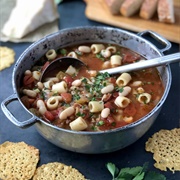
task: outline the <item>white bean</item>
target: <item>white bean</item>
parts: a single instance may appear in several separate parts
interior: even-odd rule
[[[25,75],[31,75],[33,73],[29,70],[26,70],[25,73]]]
[[[114,85],[112,84],[110,84],[106,86],[101,89],[101,93],[104,94],[112,92],[114,89]]]
[[[106,108],[102,110],[101,113],[101,117],[103,118],[107,118],[110,113],[110,109],[108,108]]]
[[[44,115],[47,110],[45,105],[43,101],[44,100],[38,100],[36,105],[37,105],[38,108],[41,115]]]
[[[81,85],[81,80],[79,79],[77,79],[72,82],[72,86],[76,86],[77,87]]]
[[[95,77],[97,75],[97,71],[95,70],[89,70],[88,72],[91,77]]]
[[[44,86],[42,82],[37,82],[37,85],[38,89],[42,90]]]
[[[91,48],[88,46],[79,46],[78,49],[80,52],[86,53],[90,53],[91,52]]]
[[[131,91],[131,87],[127,86],[125,86],[124,88],[123,86],[123,91],[121,92],[119,92],[119,96],[127,96]]]
[[[105,49],[101,50],[101,55],[106,58],[110,57],[111,56],[111,52],[108,50],[103,50]]]
[[[142,85],[142,81],[134,81],[132,84],[133,87],[141,86]]]
[[[112,67],[110,65],[110,61],[105,61],[102,65],[102,69],[106,69]]]
[[[73,107],[69,107],[67,108],[59,114],[59,118],[62,120],[68,119],[66,118],[70,116],[75,112],[75,111]]]
[[[35,91],[27,89],[23,89],[23,93],[30,97],[34,98],[38,95],[37,94]]]
[[[33,71],[32,74],[33,78],[37,80],[39,80],[41,75],[41,72],[37,71]]]

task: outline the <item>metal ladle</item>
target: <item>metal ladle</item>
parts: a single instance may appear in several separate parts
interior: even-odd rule
[[[110,74],[114,74],[126,72],[135,71],[144,69],[154,67],[165,65],[172,63],[179,62],[180,60],[180,52],[160,57],[148,60],[142,61],[135,63],[130,64],[121,66],[114,68],[107,69],[99,71],[100,73],[104,73],[107,72]],[[70,57],[63,57],[57,59],[47,66],[47,67],[43,72],[41,76],[41,82],[45,77],[49,77],[48,74],[53,71],[53,74],[57,73],[62,70],[66,70],[70,65],[76,68],[79,68],[83,66],[85,67],[87,66],[85,63],[78,59]]]

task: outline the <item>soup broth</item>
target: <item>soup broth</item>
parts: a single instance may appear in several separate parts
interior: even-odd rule
[[[24,74],[22,86],[22,94],[21,99],[25,106],[33,113],[47,122],[59,127],[76,131],[103,131],[118,128],[134,122],[138,120],[147,114],[156,106],[163,94],[164,88],[160,77],[156,68],[151,68],[143,70],[126,73],[111,75],[107,73],[98,73],[99,70],[121,66],[126,64],[139,62],[144,60],[144,58],[138,54],[129,49],[113,44],[90,43],[66,47],[56,50],[51,49],[45,54],[31,70],[27,70]],[[60,57],[65,57],[68,56],[78,58],[88,66],[78,69],[72,66],[70,66],[63,71],[55,72],[57,73],[51,72],[41,83],[39,80],[44,69],[53,61]]]

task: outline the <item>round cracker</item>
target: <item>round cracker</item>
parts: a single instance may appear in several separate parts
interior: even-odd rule
[[[153,159],[157,162],[153,165],[157,168],[164,171],[167,171],[167,168],[173,172],[176,171],[180,171],[180,128],[174,128],[176,129],[168,130],[161,130],[153,135],[151,139],[150,137],[146,143],[145,150],[154,153],[153,158]]]
[[[36,169],[37,164],[39,160],[39,150],[33,146],[27,145],[26,143],[22,142],[15,143],[7,141],[0,145],[0,179],[8,180],[12,179],[27,180],[31,179]]]
[[[6,47],[4,47],[0,46],[0,71],[11,66],[11,64],[13,64],[15,60],[15,53],[13,49]]]
[[[47,180],[51,179],[56,180],[85,180],[85,178],[77,169],[73,168],[71,167],[73,166],[68,166],[64,164],[57,162],[51,162],[53,163],[48,163],[41,166],[37,168],[35,174],[33,178],[33,180]]]

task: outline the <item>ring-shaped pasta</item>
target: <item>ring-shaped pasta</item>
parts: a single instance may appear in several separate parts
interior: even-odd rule
[[[47,103],[47,107],[49,110],[53,110],[57,108],[59,103],[59,99],[55,96],[53,96],[48,99],[46,105]]]
[[[88,105],[90,110],[90,112],[96,112],[94,113],[98,112],[101,112],[104,108],[104,102],[100,101],[90,101]]]
[[[105,49],[104,45],[102,44],[92,44],[91,46],[91,50],[93,54],[97,54],[98,53],[103,49]]]
[[[129,105],[130,101],[130,99],[126,97],[122,96],[118,96],[115,100],[114,102],[118,107],[125,108]]]
[[[105,49],[113,53],[116,53],[117,50],[115,46],[110,46]]]
[[[76,131],[80,131],[85,130],[88,126],[86,122],[82,117],[78,117],[78,118],[71,122],[69,125],[71,129],[72,130]]]
[[[123,121],[125,121],[127,123],[132,123],[133,121],[133,117],[131,116],[125,116],[124,118],[123,116]]]
[[[56,58],[57,56],[57,54],[55,50],[53,49],[49,49],[51,50],[47,51],[46,56],[48,60],[52,60]]]
[[[57,93],[62,93],[67,92],[68,88],[67,87],[67,83],[65,81],[61,81],[61,82],[54,84],[53,83],[52,90],[52,91],[59,92]]]
[[[48,81],[43,83],[44,87],[50,89],[51,89],[52,85],[53,87],[54,82],[50,80]]]
[[[112,67],[119,66],[122,64],[122,57],[119,55],[112,55],[110,59],[110,62]]]
[[[137,99],[140,103],[146,104],[149,103],[151,99],[151,95],[148,93],[143,93],[139,95]]]
[[[128,73],[122,73],[118,78],[116,81],[116,84],[120,87],[125,86],[130,82],[132,78],[130,74]]]
[[[73,52],[71,52],[66,56],[74,58],[78,58],[76,53],[72,51]]]

